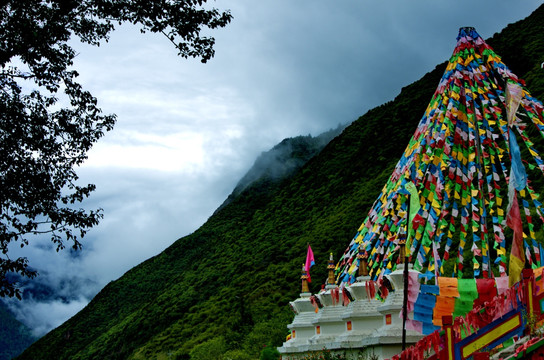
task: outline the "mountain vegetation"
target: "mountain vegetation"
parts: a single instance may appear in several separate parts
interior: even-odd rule
[[[271,191],[271,188],[277,185],[293,174],[303,166],[313,157],[318,153],[335,137],[340,134],[346,125],[338,125],[337,129],[332,129],[313,138],[311,135],[303,136],[298,136],[294,138],[286,138],[270,150],[261,154],[256,160],[254,164],[249,171],[245,174],[225,201],[215,212],[216,213],[228,204],[250,186],[257,187],[262,191]]]
[[[32,345],[18,359],[258,359],[263,350],[280,345],[287,334],[286,325],[294,318],[287,305],[300,293],[300,272],[309,242],[317,259],[312,271],[311,291],[317,292],[326,276],[326,264],[330,252],[339,257],[363,220],[401,155],[434,92],[445,67],[444,62],[412,84],[405,87],[395,99],[369,111],[351,124],[305,164],[276,185],[268,187],[259,179],[252,181],[219,210],[197,231],[178,240],[162,253],[133,268],[120,278],[108,284],[82,311]],[[536,98],[544,99],[544,70],[539,66],[544,58],[544,5],[526,19],[509,26],[488,41],[514,73],[526,80],[527,86]]]
[[[3,302],[0,302],[0,360],[9,360],[23,352],[36,338],[32,334],[30,329],[16,319]]]

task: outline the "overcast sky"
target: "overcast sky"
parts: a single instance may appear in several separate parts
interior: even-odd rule
[[[235,18],[227,27],[213,32],[216,39],[216,57],[206,64],[177,57],[177,52],[166,38],[149,34],[141,35],[137,29],[124,25],[112,34],[110,42],[97,48],[74,44],[79,54],[75,63],[80,82],[97,97],[104,112],[118,114],[117,126],[96,144],[79,173],[83,182],[97,184],[97,191],[83,204],[88,209],[103,207],[105,218],[83,240],[83,250],[76,254],[52,251],[48,241],[37,241],[23,253],[41,274],[36,282],[54,289],[52,296],[9,302],[13,311],[40,336],[57,326],[80,310],[106,284],[146,259],[159,253],[179,238],[196,230],[225,199],[261,152],[266,151],[286,137],[311,134],[315,136],[342,123],[350,123],[370,109],[394,98],[403,87],[418,79],[452,54],[460,26],[473,26],[485,40],[508,24],[527,17],[542,1],[530,0],[445,1],[437,0],[349,0],[343,1],[311,0],[219,1],[210,4],[221,9],[229,8]],[[347,245],[353,234],[346,234]]]

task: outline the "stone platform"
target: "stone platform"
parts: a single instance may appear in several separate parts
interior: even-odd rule
[[[302,293],[299,298],[289,304],[292,308],[296,315],[292,323],[287,326],[291,331],[291,338],[279,348],[283,360],[296,360],[304,358],[308,354],[326,349],[334,353],[345,354],[347,359],[364,359],[375,360],[388,359],[402,351],[402,320],[400,316],[403,303],[403,265],[391,274],[385,276],[390,283],[393,290],[384,302],[368,298],[366,288],[369,277],[359,277],[356,282],[342,289],[338,289],[340,302],[334,301],[333,294],[336,290],[336,285],[329,285],[325,290],[316,295],[321,306],[317,311],[311,300],[312,293]],[[424,336],[414,331],[406,331],[406,347],[415,343]],[[348,291],[352,301],[346,306],[342,305],[342,291]]]

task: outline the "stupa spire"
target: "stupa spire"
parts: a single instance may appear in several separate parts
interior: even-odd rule
[[[333,255],[333,254],[331,251],[329,258],[328,267],[327,265],[328,272],[327,285],[334,285],[335,283],[335,277],[334,273],[336,266],[334,262]]]
[[[307,273],[305,264],[303,262],[302,266],[301,275],[301,293],[310,293],[308,282],[308,275]]]

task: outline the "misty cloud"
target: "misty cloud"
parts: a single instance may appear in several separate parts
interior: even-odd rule
[[[81,297],[82,298],[63,301],[61,300],[49,300],[43,301],[31,299],[26,299],[23,307],[11,300],[7,302],[9,309],[13,312],[17,319],[32,329],[32,334],[36,337],[41,337],[51,330],[57,327],[70,318],[82,309],[88,304],[89,299]]]

